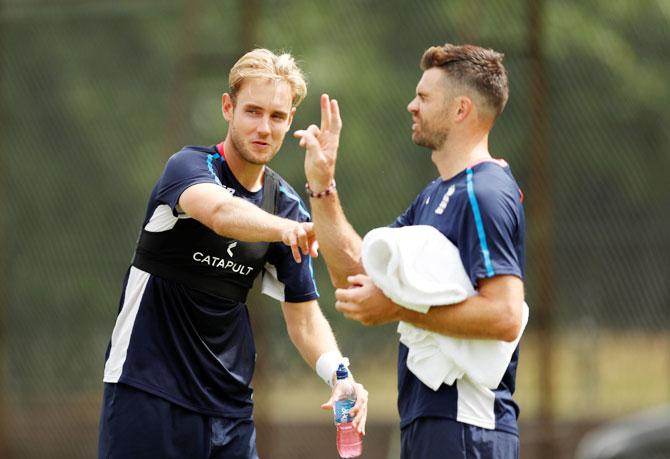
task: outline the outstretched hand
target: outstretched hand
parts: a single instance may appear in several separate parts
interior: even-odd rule
[[[310,255],[313,257],[318,257],[318,242],[316,239],[312,222],[305,222],[301,223],[294,223],[282,232],[282,242],[291,249],[294,260],[298,263],[302,261],[301,253],[304,255]]]
[[[334,178],[337,153],[342,124],[337,100],[330,100],[328,94],[323,94],[320,99],[321,111],[321,126],[312,124],[307,129],[295,131],[294,136],[300,140],[299,145],[306,149],[305,164],[305,172],[308,184],[313,191],[318,192],[325,190],[331,183]]]

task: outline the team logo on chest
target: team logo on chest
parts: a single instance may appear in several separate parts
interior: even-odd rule
[[[229,243],[226,250],[229,256],[232,257],[233,257],[232,249],[236,247],[238,243],[237,241],[232,241],[234,242]]]
[[[435,214],[442,215],[448,204],[450,197],[454,194],[455,190],[455,184],[452,184],[448,189],[443,196],[441,201],[435,211]]]
[[[208,265],[212,267],[229,271],[243,275],[248,275],[254,269],[252,266],[248,266],[238,263],[231,259],[227,259],[208,254],[201,252],[195,252],[191,258],[198,263]],[[232,249],[238,245],[238,241],[235,241],[228,243],[226,251],[231,258],[233,257]]]

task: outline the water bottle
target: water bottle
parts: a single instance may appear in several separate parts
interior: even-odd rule
[[[340,364],[336,373],[337,380],[334,387],[334,392],[336,396],[334,404],[334,419],[337,431],[336,443],[338,452],[341,458],[352,458],[360,456],[362,452],[362,436],[353,425],[353,418],[349,413],[356,401],[356,397],[352,381],[348,377],[348,369],[342,364]]]

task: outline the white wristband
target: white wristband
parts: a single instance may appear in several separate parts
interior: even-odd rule
[[[316,371],[319,377],[331,387],[333,386],[333,377],[339,365],[344,364],[348,369],[349,363],[349,359],[343,356],[337,351],[324,352],[317,360],[316,365]]]

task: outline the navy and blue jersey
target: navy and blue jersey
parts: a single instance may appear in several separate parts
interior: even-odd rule
[[[281,177],[266,167],[263,189],[253,193],[241,186],[229,168],[221,148],[188,146],[170,158],[151,194],[132,264],[125,276],[118,315],[106,356],[104,382],[124,383],[168,400],[183,407],[212,416],[244,418],[252,415],[252,391],[250,384],[253,375],[256,352],[246,302],[247,294],[257,276],[263,274],[263,292],[281,301],[298,303],[318,298],[310,257],[304,257],[302,263],[295,263],[289,248],[282,243],[250,243],[222,237],[185,213],[178,206],[179,196],[189,187],[198,183],[213,183],[225,188],[231,193],[279,216],[302,222],[311,219],[300,197]]]
[[[524,232],[525,224],[521,192],[506,163],[495,160],[478,163],[448,180],[439,179],[432,182],[421,192],[412,204],[391,226],[430,225],[436,228],[458,248],[465,270],[469,274],[473,287],[477,288],[479,280],[500,275],[513,275],[523,279],[524,271]],[[492,391],[476,384],[465,377],[450,385],[443,384],[437,391],[427,388],[406,366],[408,350],[401,342],[399,351],[398,374],[398,404],[402,428],[421,416],[443,417],[478,426],[517,434],[518,407],[511,397],[514,391],[518,353],[517,347],[499,387]]]

